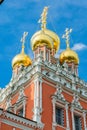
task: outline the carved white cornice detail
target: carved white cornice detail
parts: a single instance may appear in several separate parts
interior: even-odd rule
[[[11,101],[11,97],[7,99],[6,104],[6,109],[7,109],[12,106]]]
[[[57,84],[57,87],[56,91],[54,95],[56,98],[57,99],[58,99],[65,102],[65,99],[62,93],[62,88],[59,84],[59,87]]]
[[[4,120],[6,124],[6,121],[9,121],[8,119],[10,119],[10,122],[11,120],[14,124],[14,122],[17,123],[15,122],[19,123],[17,122],[21,123],[21,125],[23,125],[27,127],[27,125],[29,129],[29,126],[35,128],[37,128],[42,129],[43,127],[43,125],[39,124],[38,123],[33,121],[34,120],[25,119],[27,118],[19,117],[19,116],[9,112],[5,111],[2,110],[4,109],[0,109],[0,117],[4,118],[3,119],[2,122],[4,122]],[[4,119],[5,116],[5,121]],[[10,125],[11,125],[11,124],[10,123]],[[16,126],[16,125],[15,124],[15,126]],[[7,119],[7,120],[6,120],[6,119]],[[21,126],[21,127],[22,127],[22,126]]]
[[[24,87],[23,87],[21,88],[20,88],[19,92],[19,96],[17,102],[19,102],[25,95],[24,91]]]
[[[87,83],[82,80],[78,77],[73,75],[72,73],[68,73],[67,67],[66,63],[63,64],[64,68],[60,66],[60,65],[57,61],[57,64],[54,64],[48,61],[43,61],[42,57],[40,56],[42,55],[38,55],[36,59],[35,58],[31,66],[27,67],[24,67],[23,70],[21,70],[22,68],[19,69],[20,72],[19,73],[15,78],[12,77],[10,82],[6,87],[6,88],[0,90],[1,91],[0,94],[0,102],[1,102],[11,93],[15,93],[13,92],[17,91],[18,87],[24,84],[28,81],[31,80],[32,77],[38,73],[39,73],[44,76],[49,80],[54,81],[52,82],[57,82],[57,81],[62,85],[64,85],[64,78],[66,81],[66,79],[70,81],[70,83],[74,84],[71,87],[67,81],[67,85],[65,87],[69,88],[71,91],[75,90],[73,91],[80,93],[81,91],[81,95],[84,97],[87,97]],[[80,86],[82,87],[79,89],[77,89],[75,88],[76,84]],[[41,69],[43,66],[44,70],[42,71]],[[59,79],[60,78],[63,80],[59,81]],[[47,73],[45,71],[46,69]],[[48,76],[47,74],[48,72]]]
[[[82,109],[82,107],[79,101],[79,97],[80,98],[77,93],[74,93],[72,104],[73,106],[77,108]]]

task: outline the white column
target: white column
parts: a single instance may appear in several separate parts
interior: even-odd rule
[[[39,122],[37,123],[41,123],[41,119],[42,105],[42,80],[41,82],[40,77],[39,77],[35,80],[35,84],[34,89],[35,87],[34,92],[34,113],[33,120]]]
[[[36,83],[37,83],[36,88],[36,107],[39,107],[39,80],[37,80]]]
[[[46,46],[44,46],[44,58],[43,56],[45,62],[46,58]]]
[[[16,114],[17,106],[15,106],[14,109],[14,114]]]
[[[75,126],[74,117],[74,110],[73,105],[71,109],[72,122],[72,130],[75,130]]]
[[[42,81],[40,81],[40,109],[42,113]]]
[[[52,100],[53,106],[53,123],[57,122],[56,121],[55,113],[56,115],[55,108],[55,99]]]
[[[54,97],[52,100],[53,110],[53,114],[52,112],[53,117],[52,130],[56,130],[56,115],[55,117],[56,113],[56,110],[55,112],[56,106],[55,105],[56,101]]]
[[[25,113],[26,101],[24,99],[23,104],[23,117],[25,117]]]
[[[49,62],[51,62],[51,58],[50,49],[49,52]]]
[[[70,130],[69,124],[69,120],[68,109],[68,104],[67,102],[65,106],[66,112],[66,128],[67,126],[66,130]]]
[[[84,125],[84,130],[87,130],[86,125],[86,113],[87,112],[83,111],[83,115]]]

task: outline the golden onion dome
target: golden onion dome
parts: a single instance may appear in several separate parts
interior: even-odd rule
[[[74,51],[70,49],[69,44],[69,35],[72,31],[72,29],[69,30],[67,27],[65,31],[66,33],[62,36],[64,37],[61,37],[66,39],[66,44],[67,46],[66,50],[61,53],[59,57],[60,64],[63,64],[65,62],[70,63],[74,62],[73,63],[77,65],[79,64],[79,59],[78,54]]]
[[[24,32],[24,35],[22,39],[21,38],[22,45],[22,49],[21,53],[15,56],[12,61],[12,66],[13,70],[15,67],[19,67],[21,65],[26,66],[24,67],[31,65],[32,63],[32,62],[29,56],[25,54],[24,49],[24,44],[26,35],[27,37],[27,32]]]
[[[68,48],[60,54],[59,58],[60,64],[63,64],[64,62],[68,63],[72,63],[73,62],[75,64],[79,64],[79,59],[77,53],[69,48]]]
[[[44,46],[45,45],[50,49],[55,49],[55,53],[59,48],[60,42],[60,40],[56,33],[54,33],[54,32],[47,29],[46,30],[46,25],[47,21],[46,23],[47,15],[48,7],[45,7],[41,15],[41,19],[39,21],[41,24],[41,30],[37,32],[32,36],[31,41],[31,47],[33,51],[39,46]]]
[[[55,49],[56,52],[59,48],[60,44],[60,40],[56,33],[53,32],[47,29],[44,29],[44,31],[42,30],[39,31],[34,34],[31,39],[31,44],[32,50],[35,50],[38,46],[42,46],[45,45],[49,48],[51,49]]]

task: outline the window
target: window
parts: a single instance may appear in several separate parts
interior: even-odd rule
[[[80,117],[76,115],[74,116],[75,126],[75,130],[81,130],[81,126]]]
[[[20,116],[23,116],[23,108],[21,108],[18,112],[19,117]]]
[[[58,107],[56,107],[56,123],[63,126],[63,109]]]

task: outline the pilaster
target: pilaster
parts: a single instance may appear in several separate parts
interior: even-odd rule
[[[34,82],[35,86],[34,87],[34,108],[33,113],[34,111],[33,120],[39,123],[41,123],[41,119],[42,105],[42,79],[39,77],[37,77]]]
[[[66,112],[66,130],[70,130],[69,121],[68,108],[68,104],[67,102],[65,106]]]
[[[56,130],[56,123],[55,110],[55,106],[56,102],[55,98],[52,99],[53,111],[53,121],[52,126],[52,130]]]
[[[83,115],[84,125],[84,130],[87,130],[87,129],[86,126],[87,128],[86,123],[86,111],[83,111]]]
[[[75,126],[74,117],[74,107],[72,105],[71,109],[71,113],[72,123],[72,130],[75,130]]]

